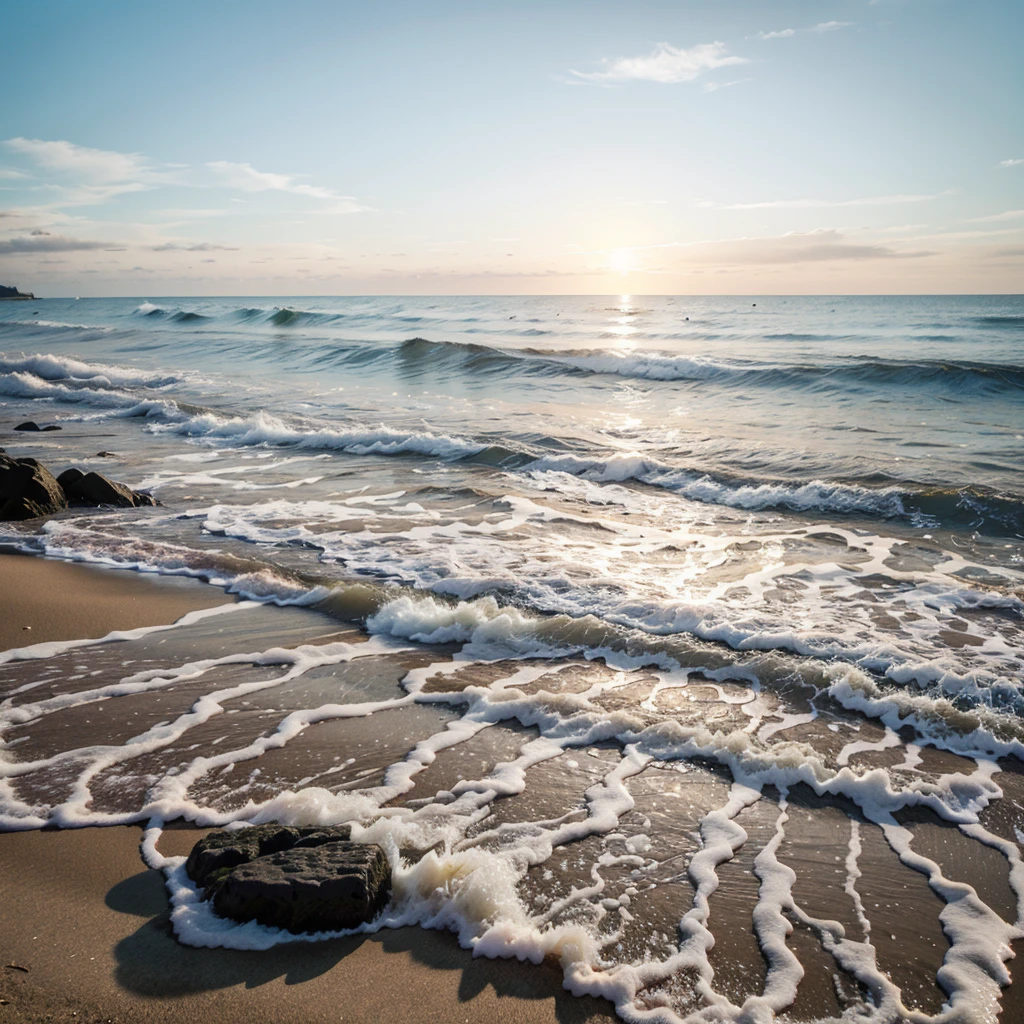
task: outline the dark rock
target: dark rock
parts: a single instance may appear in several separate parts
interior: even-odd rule
[[[290,849],[296,846],[308,847],[348,839],[351,833],[348,826],[326,827],[294,827],[275,824],[265,824],[232,831],[212,832],[195,844],[186,863],[186,871],[190,878],[200,886],[209,886],[235,867],[260,857]]]
[[[84,477],[86,473],[72,466],[57,476],[57,482],[65,492],[73,484]]]
[[[62,430],[61,426],[54,424],[50,424],[42,427],[33,421],[26,421],[12,428],[17,431],[42,432],[49,432]]]
[[[109,479],[95,472],[84,473],[78,469],[70,468],[64,472],[57,478],[70,506],[81,507],[107,505],[119,507],[138,507],[156,505],[155,499],[147,493],[133,490],[123,484]]]
[[[0,520],[25,520],[53,513],[67,507],[67,501],[61,487],[49,471],[36,460],[31,458],[15,459],[5,454],[0,454]]]
[[[106,451],[97,452],[95,457],[104,458],[118,458],[117,454],[112,452]]]
[[[262,924],[295,932],[327,931],[352,928],[375,917],[385,905],[390,895],[390,868],[383,850],[378,846],[336,840],[313,847],[298,847],[260,857],[231,869],[212,886],[211,892],[214,909],[219,915],[240,921],[255,920]]]

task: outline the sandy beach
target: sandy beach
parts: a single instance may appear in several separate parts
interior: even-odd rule
[[[1023,3],[824,2],[452,3],[133,3],[5,4],[0,116],[0,300],[0,350],[0,1024],[308,1024],[597,1024],[1024,1024],[1024,274]]]
[[[264,952],[195,949],[178,944],[171,931],[162,874],[145,868],[138,854],[139,828],[118,827],[0,834],[0,958],[5,966],[0,969],[0,1020],[100,1022],[270,1021],[423,1022],[470,1022],[484,1024],[580,1024],[615,1019],[609,1003],[577,998],[562,990],[560,972],[542,967],[472,958],[449,934],[411,929],[387,931],[373,937],[283,947]],[[167,853],[186,853],[200,833],[192,829],[166,832],[160,847]]]
[[[288,946],[263,952],[198,949],[181,945],[173,936],[162,873],[146,868],[139,854],[140,828],[120,827],[0,832],[0,1021],[48,1022],[211,1021],[486,1022],[490,1024],[571,1024],[614,1019],[611,1005],[595,999],[577,999],[562,989],[559,970],[471,957],[449,933],[411,929],[387,931],[373,937]],[[103,636],[112,630],[171,623],[187,612],[231,601],[221,590],[192,581],[160,578],[12,555],[0,557],[0,647],[23,646],[27,634],[33,642]],[[184,827],[165,831],[159,848],[167,855],[186,854],[203,831]]]
[[[449,933],[405,927],[363,937],[253,951],[199,949],[181,944],[173,935],[163,874],[143,865],[138,826],[113,826],[0,832],[0,1021],[183,1021],[204,1017],[212,1021],[376,1021],[559,1022],[614,1020],[611,1004],[566,993],[558,967],[474,957]],[[194,581],[154,577],[27,557],[0,558],[0,590],[6,645],[18,644],[30,623],[33,642],[104,635],[114,629],[169,623],[189,611],[225,604],[224,592]],[[884,842],[863,832],[861,892],[875,907],[880,966],[934,1013],[943,997],[927,978],[938,967],[944,942],[934,897],[919,874],[892,875],[898,866]],[[765,970],[748,914],[757,892],[752,875],[755,855],[770,833],[773,820],[757,807],[741,817],[751,841],[720,869],[713,957],[720,984],[739,995]],[[797,790],[790,811],[795,841],[783,851],[800,876],[796,892],[807,906],[832,914],[836,895],[827,865],[846,847],[832,832],[835,809]],[[903,819],[914,826],[922,849],[938,859],[949,877],[969,879],[1006,918],[1012,918],[1015,899],[1002,880],[1001,858],[970,845],[926,812]],[[840,1014],[830,964],[807,931],[798,929],[790,940],[807,970],[788,1020],[813,1020]],[[361,719],[352,734],[309,731],[307,745],[294,747],[297,763],[276,768],[291,777],[310,771],[332,744],[396,743],[396,736],[375,731],[376,719]],[[203,831],[179,821],[162,833],[159,849],[166,855],[185,855]],[[1001,1024],[1024,1020],[1024,1003],[1013,985],[1002,996]],[[454,760],[428,783],[433,787],[449,786],[470,771],[470,760]],[[296,638],[332,621],[318,613],[295,612]],[[80,743],[105,734],[88,717],[68,720]],[[1006,833],[999,802],[989,826]],[[1002,785],[1015,788],[1019,775],[1007,771]],[[366,661],[362,673],[389,671]],[[670,817],[658,827],[675,831]],[[151,715],[167,713],[157,704]]]
[[[44,642],[101,637],[110,632],[171,623],[190,611],[217,606],[235,600],[220,590],[186,578],[164,578],[159,580],[144,575],[4,553],[0,557],[0,651]]]

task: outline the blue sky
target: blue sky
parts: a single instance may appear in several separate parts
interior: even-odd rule
[[[737,0],[611,3],[212,2],[166,4],[38,1],[6,8],[0,90],[0,280],[43,294],[700,293],[1019,292],[1024,281],[1024,5],[1014,0]]]

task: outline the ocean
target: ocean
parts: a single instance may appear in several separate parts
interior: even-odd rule
[[[158,508],[59,514],[43,522],[0,524],[0,544],[43,556],[207,581],[241,598],[225,612],[192,614],[176,626],[82,645],[48,644],[0,654],[0,828],[148,822],[147,858],[166,871],[178,938],[194,944],[265,949],[294,935],[217,920],[157,840],[166,822],[353,822],[355,839],[382,843],[392,860],[395,897],[373,928],[411,924],[452,930],[473,954],[557,962],[571,991],[609,997],[626,1021],[994,1021],[1013,943],[1024,931],[1024,297],[500,297],[68,299],[0,304],[0,444],[58,471],[75,464],[153,492]],[[62,426],[60,433],[13,433],[23,419]]]

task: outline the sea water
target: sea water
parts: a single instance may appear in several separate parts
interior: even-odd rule
[[[625,1020],[994,1020],[1024,925],[1024,794],[1019,763],[1024,747],[1024,300],[1020,297],[610,297],[43,300],[0,307],[0,415],[6,448],[60,470],[73,463],[153,492],[157,509],[62,513],[43,522],[3,525],[0,542],[46,556],[206,580],[244,599],[162,629],[115,635],[100,644],[44,644],[1,655],[0,822],[5,828],[147,822],[146,857],[167,872],[178,937],[193,944],[264,948],[294,936],[214,918],[174,859],[159,854],[159,829],[177,817],[205,824],[353,822],[355,839],[382,844],[392,860],[395,896],[373,928],[411,924],[452,929],[476,955],[558,960],[570,990],[610,997]],[[59,433],[11,433],[22,418],[63,427]]]

